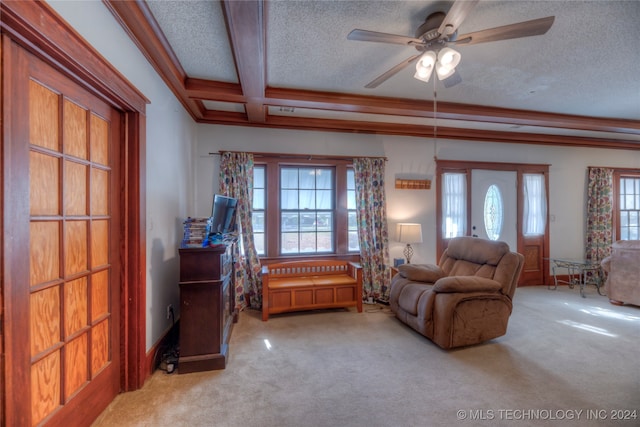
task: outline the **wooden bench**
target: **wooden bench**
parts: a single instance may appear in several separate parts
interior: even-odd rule
[[[262,267],[263,299],[262,320],[267,321],[270,314],[317,309],[349,307],[356,306],[358,311],[362,313],[362,270],[359,265],[348,261],[332,260],[293,261],[269,264]]]

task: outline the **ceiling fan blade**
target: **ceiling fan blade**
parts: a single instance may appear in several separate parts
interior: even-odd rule
[[[422,55],[420,54],[413,56],[408,58],[402,62],[398,64],[375,79],[366,85],[365,88],[375,88],[384,82],[391,77],[405,68],[420,57]]]
[[[483,30],[458,36],[455,45],[470,45],[488,42],[519,38],[545,34],[549,30],[553,23],[555,18],[554,16],[542,18]]]
[[[465,19],[468,14],[475,6],[478,2],[478,0],[456,0],[442,22],[438,30],[439,34],[448,36],[454,33]]]
[[[423,44],[422,40],[411,37],[364,30],[358,29],[353,29],[348,35],[347,40],[364,41],[387,43],[405,45]]]

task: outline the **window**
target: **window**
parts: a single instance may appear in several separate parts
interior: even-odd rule
[[[266,183],[265,167],[262,165],[254,166],[253,187],[252,216],[252,221],[255,247],[258,255],[265,255],[265,229]]]
[[[320,254],[346,256],[359,256],[359,250],[356,214],[355,179],[350,160],[335,159],[311,160],[306,156],[292,156],[287,159],[276,157],[261,156],[255,158],[252,216],[256,249],[259,255],[268,258],[306,256]]]
[[[280,240],[281,254],[323,253],[334,252],[334,201],[335,197],[333,169],[328,167],[305,167],[285,166],[280,169],[280,223],[281,227]]]
[[[442,191],[443,237],[447,239],[460,236],[466,235],[466,216],[467,218],[466,203],[467,196],[466,191],[466,173],[444,173],[442,176],[443,181],[442,186]]]
[[[619,235],[621,240],[636,240],[640,239],[640,176],[636,177],[632,176],[621,176],[619,180],[619,207],[618,211],[619,229]]]
[[[523,215],[524,219],[523,224],[523,232],[525,236],[545,235],[546,217],[547,214],[546,205],[545,182],[543,174],[523,174],[524,210]]]
[[[485,197],[483,213],[485,230],[488,238],[491,240],[498,240],[502,231],[504,207],[503,200],[500,191],[496,185],[491,185],[488,189]]]
[[[348,220],[348,247],[349,251],[359,251],[359,245],[358,232],[356,208],[355,174],[354,169],[350,168],[347,171],[347,198]]]

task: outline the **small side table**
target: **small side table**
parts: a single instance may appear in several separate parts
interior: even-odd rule
[[[600,263],[586,260],[554,258],[549,258],[549,262],[553,263],[552,272],[554,279],[554,285],[553,289],[557,289],[558,283],[567,283],[571,289],[576,285],[580,285],[580,293],[583,298],[586,298],[584,291],[584,287],[591,284],[595,285],[599,295],[604,296],[601,292],[601,287],[603,276]],[[559,279],[557,275],[556,268],[566,269],[568,276],[568,280]]]

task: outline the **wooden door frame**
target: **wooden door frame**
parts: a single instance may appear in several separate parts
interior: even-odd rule
[[[122,177],[119,190],[123,195],[121,212],[122,223],[120,247],[122,251],[120,318],[121,328],[121,390],[126,391],[139,389],[150,374],[146,368],[146,200],[146,105],[149,101],[72,28],[46,2],[24,1],[0,2],[0,28],[2,32],[3,69],[11,67],[9,49],[14,43],[37,57],[122,113],[121,156],[119,160]],[[6,150],[12,139],[12,120],[22,120],[11,116],[11,100],[5,97],[2,108],[2,150]],[[4,377],[0,384],[5,391],[11,387],[10,378]],[[4,354],[5,367],[11,364],[12,354]],[[3,72],[3,93],[8,93],[8,83]],[[10,303],[5,292],[3,300],[5,314]],[[9,402],[5,402],[4,415],[9,415]],[[7,320],[5,315],[2,319],[4,329]],[[3,257],[3,279],[6,268]],[[7,292],[3,282],[2,291]],[[3,162],[8,158],[3,154]]]
[[[503,171],[517,171],[517,207],[516,211],[517,235],[517,251],[524,253],[523,249],[526,243],[522,231],[523,227],[522,220],[524,208],[524,200],[522,192],[522,176],[526,173],[537,173],[545,175],[545,188],[547,200],[547,214],[543,246],[543,284],[547,285],[549,281],[549,263],[548,259],[550,247],[549,236],[549,164],[533,164],[486,162],[455,160],[442,160],[436,158],[436,247],[437,259],[439,259],[446,248],[446,242],[443,236],[442,219],[442,174],[446,172],[457,172],[466,174],[467,198],[467,224],[471,224],[471,170],[476,169]],[[472,230],[467,229],[466,235],[471,235]]]

